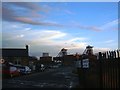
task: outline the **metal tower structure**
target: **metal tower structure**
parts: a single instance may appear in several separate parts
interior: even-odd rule
[[[62,50],[58,53],[57,57],[62,57],[66,55],[67,55],[67,49],[63,49],[65,48],[61,49]]]
[[[87,47],[86,45],[86,48],[83,53],[83,54],[88,55],[93,55],[93,46],[88,45]]]

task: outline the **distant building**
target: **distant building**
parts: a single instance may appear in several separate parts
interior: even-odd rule
[[[62,61],[63,65],[72,66],[74,66],[76,59],[77,61],[78,55],[76,58],[76,55],[66,55],[62,57]]]
[[[77,53],[75,54],[65,55],[61,57],[60,56],[58,57],[53,57],[53,61],[62,61],[60,62],[64,65],[68,65],[69,66],[70,65],[71,66],[75,64],[75,61],[79,60],[81,56],[81,55]]]
[[[52,56],[47,56],[45,57],[40,57],[40,63],[45,65],[46,67],[52,64]]]
[[[29,66],[32,70],[36,70],[36,66],[38,62],[38,61],[37,57],[33,56],[29,56]]]
[[[41,57],[49,57],[49,53],[43,53],[43,56]]]
[[[14,64],[21,65],[29,65],[28,55],[29,57],[28,49],[28,45],[26,45],[26,48],[4,48],[0,49],[0,59],[4,59],[5,61],[10,62]]]

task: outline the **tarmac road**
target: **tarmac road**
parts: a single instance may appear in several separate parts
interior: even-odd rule
[[[62,67],[61,65],[61,67],[53,69],[47,70],[45,72],[41,72],[28,75],[17,77],[9,79],[7,79],[3,80],[2,87],[3,88],[75,88],[76,86],[77,84],[78,86],[78,76],[72,73],[72,68],[70,67]]]

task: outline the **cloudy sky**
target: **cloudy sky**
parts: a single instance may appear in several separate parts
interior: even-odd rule
[[[43,52],[49,52],[51,56],[56,56],[61,49],[63,48],[67,48],[68,50],[68,54],[76,53],[83,53],[84,50],[87,45],[91,45],[94,46],[94,51],[96,52],[110,50],[114,50],[118,48],[118,3],[116,2],[60,2],[9,2],[6,2],[2,3],[2,47],[19,48],[25,48],[25,44],[29,45],[30,55],[35,56],[41,56]]]

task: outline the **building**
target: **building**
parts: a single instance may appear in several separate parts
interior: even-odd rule
[[[30,67],[32,71],[36,70],[36,66],[38,62],[38,61],[37,57],[33,56],[29,56],[29,67]]]
[[[0,49],[0,59],[2,59],[7,62],[10,62],[17,65],[29,65],[29,61],[28,57],[29,59],[28,55],[29,57],[28,49],[28,45],[26,45],[26,48],[4,48]]]
[[[76,55],[70,54],[72,55],[65,55],[62,57],[53,57],[53,61],[61,61],[62,65],[69,66],[74,66],[76,61],[79,60],[80,56],[79,54],[74,54]]]
[[[78,55],[76,58],[76,55],[66,55],[61,58],[63,58],[62,61],[63,65],[72,66],[76,65],[75,64],[76,59],[77,61]]]
[[[40,63],[45,65],[45,67],[47,67],[51,65],[52,65],[53,61],[52,63],[52,56],[47,56],[45,57],[40,57]]]
[[[49,57],[49,53],[43,53],[43,56],[41,57]]]

